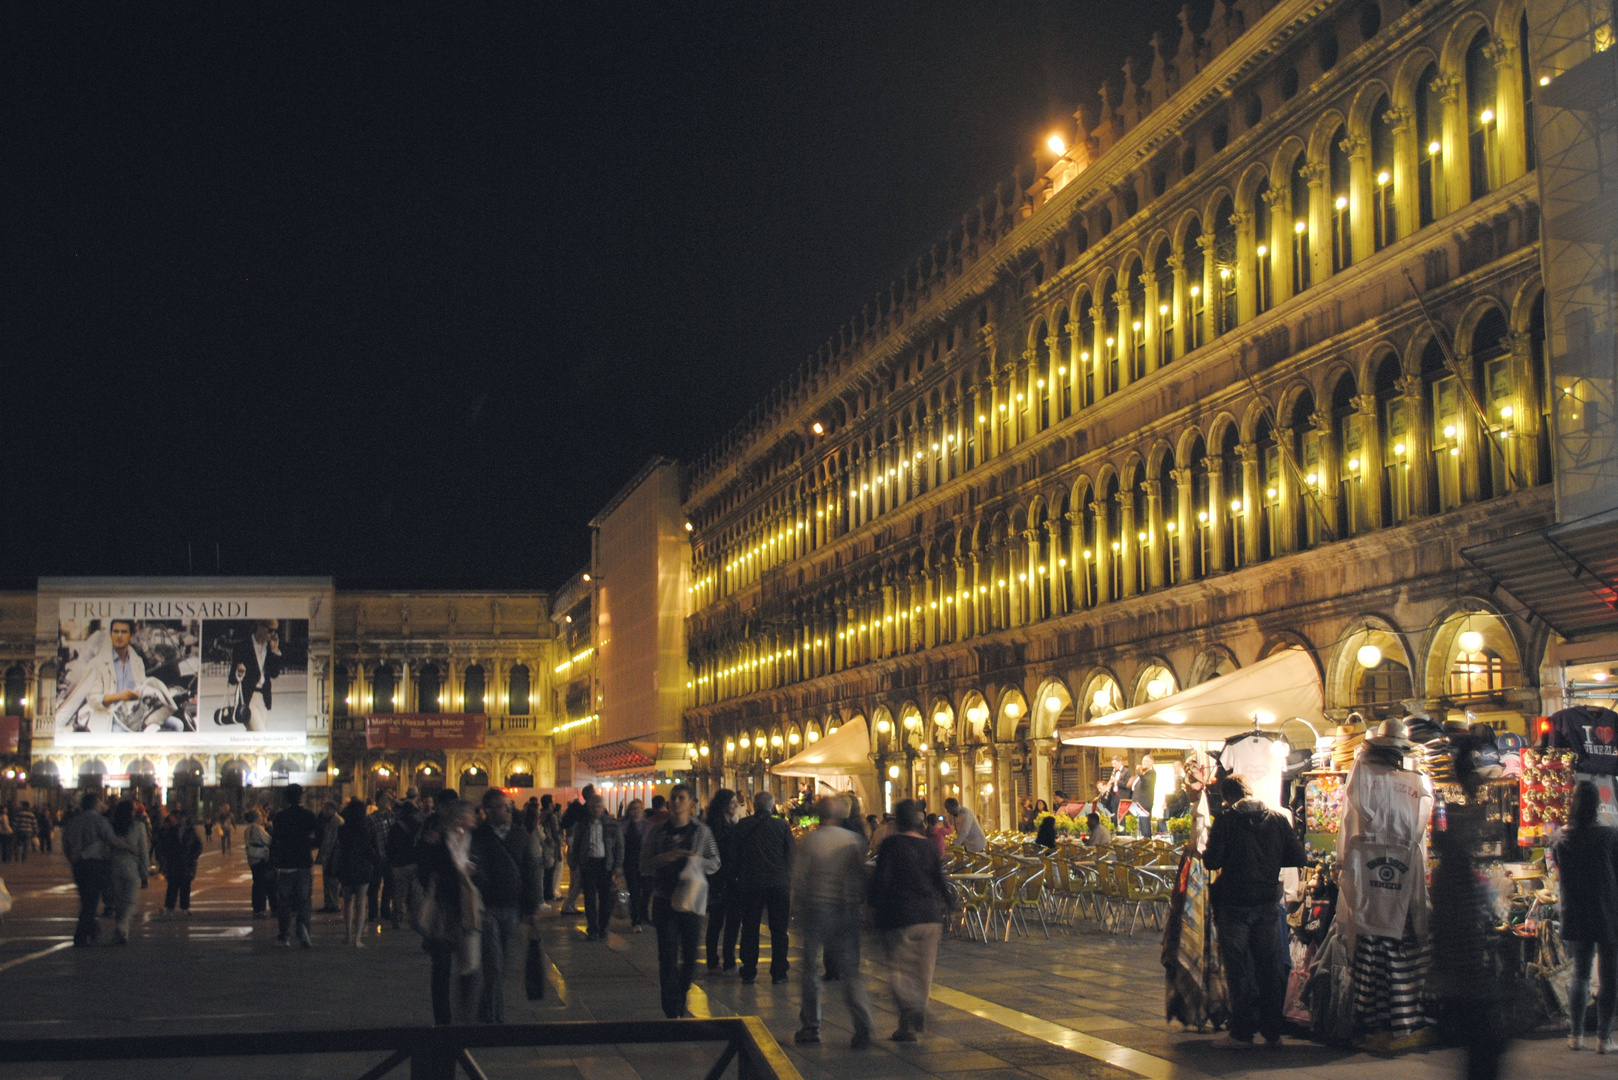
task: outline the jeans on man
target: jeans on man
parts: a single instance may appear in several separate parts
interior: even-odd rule
[[[605,858],[582,857],[578,868],[587,923],[587,932],[590,937],[605,937],[616,900],[613,875],[607,868]]]
[[[702,926],[702,914],[675,911],[667,898],[653,898],[651,914],[657,937],[661,1002],[666,1018],[679,1018],[685,1014],[687,995],[695,969]]]
[[[1279,965],[1276,903],[1250,905],[1227,905],[1216,907],[1214,914],[1221,958],[1226,978],[1231,1016],[1229,1030],[1232,1037],[1244,1041],[1251,1041],[1256,1031],[1270,1041],[1279,1038],[1282,1031],[1283,973]]]
[[[108,887],[109,875],[109,865],[106,859],[81,859],[72,864],[73,878],[79,893],[79,913],[73,940],[75,945],[90,945],[97,940],[100,932],[97,917],[98,906]]]
[[[280,940],[288,939],[292,921],[295,916],[300,938],[307,939],[310,933],[313,873],[312,866],[298,869],[276,869],[277,903],[277,912]]]
[[[751,981],[756,977],[760,947],[760,920],[767,912],[772,953],[769,967],[772,980],[785,978],[789,970],[788,951],[788,928],[790,912],[790,894],[787,888],[770,886],[766,887],[746,887],[739,889],[737,897],[741,924],[740,949],[740,977],[745,981]]]
[[[516,944],[521,942],[522,932],[518,910],[514,907],[499,907],[487,906],[483,909],[481,921],[481,952],[482,984],[476,1019],[484,1023],[504,1023],[504,993],[506,964]]]
[[[833,962],[843,984],[843,996],[850,1013],[856,1035],[870,1033],[873,1023],[870,998],[866,984],[860,973],[860,906],[856,904],[810,904],[800,905],[799,915],[804,961],[801,977],[801,998],[800,1021],[803,1029],[818,1030],[821,1022],[821,966],[814,961],[823,946],[828,960]]]

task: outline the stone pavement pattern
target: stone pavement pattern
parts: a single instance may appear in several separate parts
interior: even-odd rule
[[[55,1036],[285,1030],[430,1024],[426,959],[410,930],[371,932],[365,949],[343,948],[338,916],[316,915],[314,950],[276,948],[273,920],[252,920],[240,844],[226,861],[214,846],[203,858],[189,919],[161,919],[162,878],[143,894],[134,943],[126,947],[69,948],[77,900],[62,856],[35,856],[25,865],[0,865],[17,905],[0,930],[0,1080],[110,1076],[127,1080],[228,1074],[232,1079],[359,1076],[380,1060],[379,1054],[70,1065],[5,1063],[4,1040]],[[1099,1080],[1287,1077],[1291,1080],[1381,1080],[1390,1068],[1411,1080],[1460,1074],[1457,1051],[1431,1050],[1389,1057],[1289,1041],[1285,1048],[1224,1055],[1207,1047],[1209,1037],[1171,1027],[1162,1020],[1163,981],[1154,931],[1123,939],[1082,928],[1069,936],[1055,929],[1049,942],[1040,935],[991,945],[946,940],[940,952],[928,1034],[916,1045],[886,1041],[896,1023],[876,944],[867,940],[865,970],[877,1012],[877,1045],[854,1052],[838,984],[826,984],[822,1045],[798,1047],[790,1042],[799,1022],[797,977],[780,986],[700,974],[690,1002],[694,1014],[761,1016],[806,1080]],[[546,947],[553,964],[553,993],[543,1002],[527,1003],[515,968],[506,991],[509,1021],[659,1019],[654,935],[613,934],[606,943],[583,941],[581,916],[558,916],[547,923]],[[719,1044],[483,1051],[476,1056],[490,1076],[593,1080],[702,1078],[720,1054]],[[1557,1079],[1611,1073],[1608,1058],[1566,1050],[1562,1036],[1549,1035],[1515,1044],[1505,1073]]]

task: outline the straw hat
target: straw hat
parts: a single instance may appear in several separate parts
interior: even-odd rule
[[[1383,721],[1378,727],[1376,735],[1369,736],[1364,740],[1366,745],[1374,747],[1398,749],[1407,751],[1414,746],[1409,737],[1408,728],[1402,720],[1391,718]]]

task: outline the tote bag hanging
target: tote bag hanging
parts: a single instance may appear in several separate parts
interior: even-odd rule
[[[676,911],[684,913],[701,914],[705,912],[708,893],[707,877],[703,871],[699,860],[693,858],[687,860],[671,899],[671,907]]]

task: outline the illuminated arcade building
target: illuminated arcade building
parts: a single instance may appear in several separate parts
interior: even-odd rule
[[[1521,0],[1463,2],[1239,0],[1215,6],[1216,24],[1156,48],[1148,71],[1126,63],[1122,89],[1102,87],[1103,112],[1053,136],[1028,171],[984,199],[691,469],[685,511],[693,529],[688,738],[711,751],[712,783],[783,789],[767,768],[855,716],[868,720],[878,767],[896,797],[961,795],[990,825],[1011,823],[1013,799],[1085,792],[1097,773],[1096,751],[1059,746],[1052,733],[1243,667],[1292,642],[1314,651],[1329,714],[1403,715],[1406,701],[1433,713],[1537,714],[1548,629],[1516,616],[1460,551],[1554,520],[1533,108],[1542,77],[1525,50],[1527,22]]]

